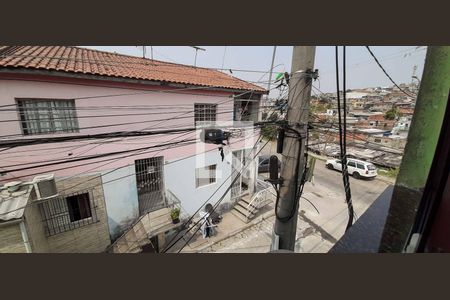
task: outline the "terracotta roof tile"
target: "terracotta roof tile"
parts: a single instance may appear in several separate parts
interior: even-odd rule
[[[264,88],[215,70],[165,62],[118,54],[77,47],[57,46],[0,46],[0,68],[17,68],[40,69],[72,73],[81,73],[95,75],[136,79],[212,87],[239,90],[265,92]]]

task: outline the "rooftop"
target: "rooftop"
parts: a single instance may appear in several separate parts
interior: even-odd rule
[[[237,78],[216,70],[171,63],[126,55],[70,46],[0,46],[0,69],[44,70],[64,73],[68,75],[77,73],[110,77],[134,79],[209,87],[247,91],[266,92],[264,88]]]
[[[31,191],[33,190],[33,186],[28,184],[20,184],[17,190],[13,192],[9,191],[7,187],[0,188],[0,221],[7,221],[15,219],[18,219],[22,217],[30,195]]]
[[[358,129],[359,132],[374,134],[376,133],[379,134],[377,133],[382,133],[386,132],[386,130],[371,128],[367,128],[369,129]]]

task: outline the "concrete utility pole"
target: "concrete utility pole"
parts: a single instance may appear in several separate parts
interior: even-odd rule
[[[299,140],[294,133],[290,131],[286,131],[283,149],[283,161],[281,175],[283,182],[280,188],[280,197],[277,209],[277,217],[274,228],[274,238],[272,246],[272,250],[278,250],[280,249],[294,251],[299,203],[298,199],[295,199],[296,190],[301,182],[302,175],[305,167],[306,161],[304,154],[306,150],[305,139]],[[313,72],[315,53],[315,46],[294,46],[292,62],[291,74],[289,82],[289,94],[287,118],[290,127],[306,137],[309,111],[309,104],[311,92],[311,86],[312,76],[306,72]],[[293,216],[287,220],[279,220],[286,218]],[[296,172],[297,167],[298,162],[298,173]]]
[[[412,227],[428,176],[435,152],[447,105],[450,85],[450,46],[429,46],[427,53],[420,88],[416,103],[403,158],[397,178],[379,251],[384,252],[402,252],[406,245],[408,236]]]

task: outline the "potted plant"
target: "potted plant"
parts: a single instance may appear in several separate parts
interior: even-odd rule
[[[171,210],[171,215],[172,223],[175,224],[179,223],[180,221],[179,217],[180,213],[180,209],[179,208],[175,208]]]

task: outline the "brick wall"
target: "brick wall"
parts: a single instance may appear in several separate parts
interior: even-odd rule
[[[91,209],[95,209],[97,218],[97,222],[83,226],[50,236],[45,236],[44,226],[38,205],[33,205],[28,208],[26,212],[26,222],[28,229],[29,238],[31,241],[33,252],[68,253],[96,253],[105,251],[110,244],[109,230],[108,226],[105,202],[102,185],[101,177],[96,174],[94,175],[80,176],[75,178],[57,179],[56,185],[59,192],[65,194],[87,190],[92,190],[93,202]]]
[[[47,239],[45,235],[44,228],[41,215],[39,211],[39,207],[36,205],[29,205],[26,209],[24,214],[24,218],[29,240],[30,241],[32,253],[44,253],[49,252],[49,247]],[[28,204],[32,203],[37,197],[34,188],[30,195]]]
[[[26,250],[21,233],[20,227],[19,223],[15,223],[11,225],[3,224],[0,228],[0,253],[26,253]]]

